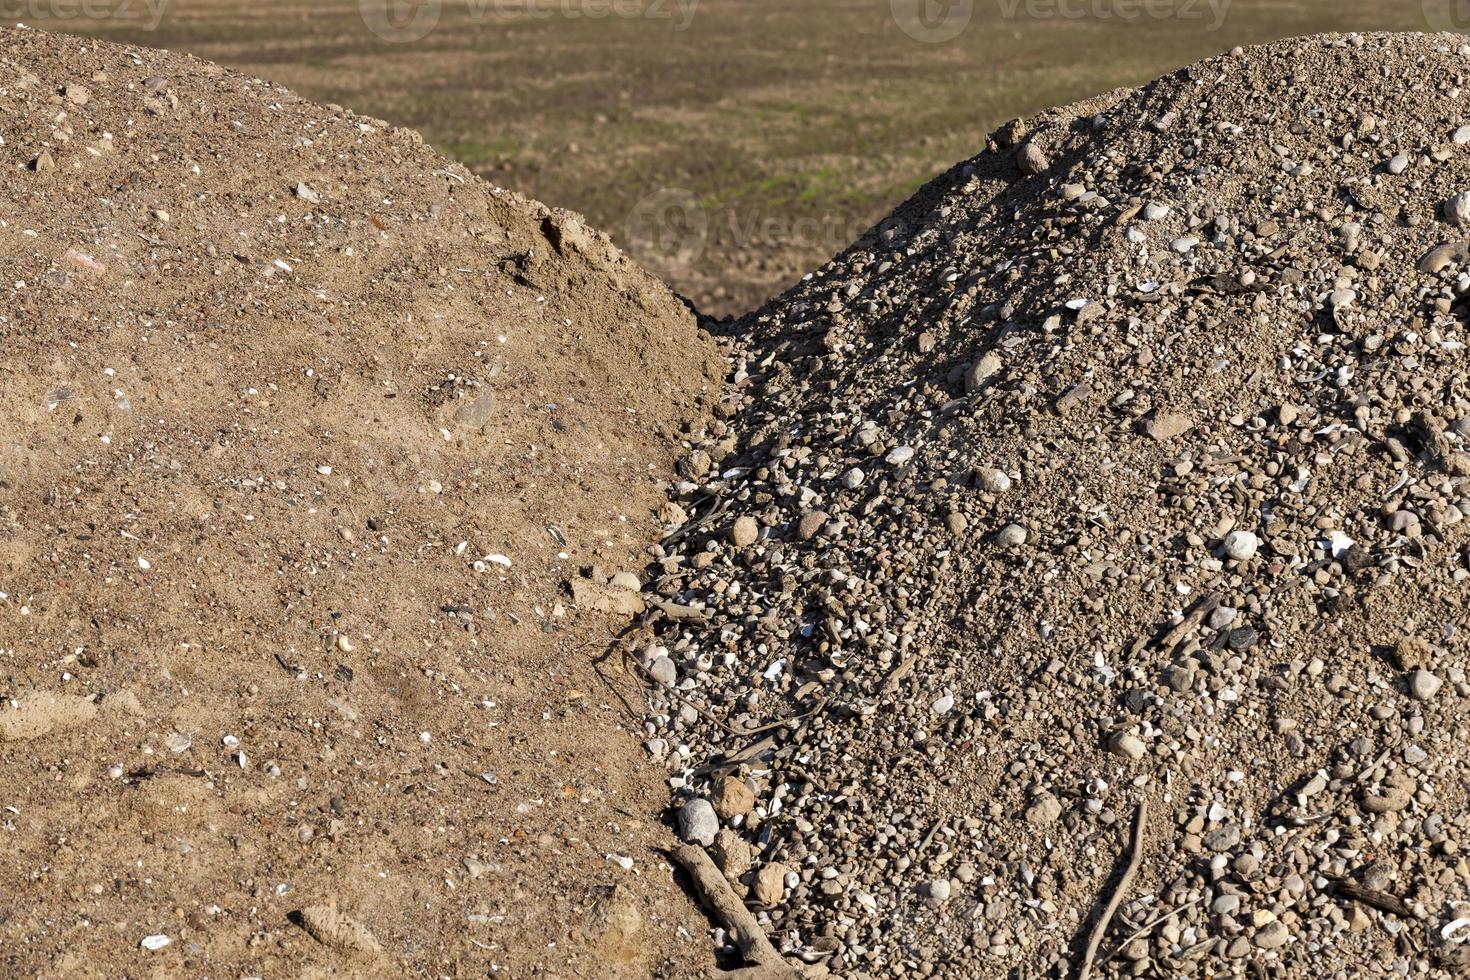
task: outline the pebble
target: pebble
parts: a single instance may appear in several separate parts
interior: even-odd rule
[[[677,667],[673,660],[666,656],[657,656],[649,665],[648,672],[651,678],[664,687],[674,687],[678,681],[678,672]]]
[[[754,792],[744,780],[734,776],[725,776],[716,781],[713,796],[713,805],[716,812],[722,819],[729,820],[749,814],[754,808],[756,800]]]
[[[745,548],[755,544],[759,537],[760,527],[754,516],[742,515],[733,522],[730,532],[730,541],[736,548]]]
[[[1253,940],[1255,945],[1259,948],[1268,950],[1280,948],[1290,940],[1290,934],[1286,926],[1278,920],[1270,922],[1258,930]]]
[[[1003,527],[997,535],[996,541],[999,547],[1006,549],[1012,549],[1017,548],[1025,544],[1028,535],[1026,529],[1013,523]]]
[[[1033,143],[1028,142],[1021,145],[1018,150],[1016,156],[1017,163],[1023,174],[1034,176],[1041,174],[1051,167],[1050,161],[1042,150]]]
[[[1457,227],[1463,227],[1470,223],[1470,192],[1461,192],[1447,200],[1442,208],[1445,220]]]
[[[758,906],[769,907],[777,905],[784,898],[786,889],[786,878],[789,873],[788,869],[781,863],[772,863],[764,866],[757,873],[752,884],[751,895]]]
[[[1147,751],[1146,744],[1137,736],[1128,732],[1118,732],[1111,737],[1108,744],[1109,751],[1132,761],[1137,761],[1143,758]]]
[[[992,468],[982,468],[976,471],[977,484],[988,493],[1003,493],[1009,491],[1012,487],[1012,480],[1003,470]]]
[[[1162,413],[1147,421],[1143,425],[1143,432],[1155,441],[1162,442],[1177,438],[1190,430],[1193,426],[1193,422],[1188,416],[1177,413]]]
[[[797,529],[798,540],[809,541],[817,535],[830,519],[829,515],[824,511],[812,511],[802,515],[798,522]]]
[[[965,387],[967,392],[974,392],[983,386],[985,382],[999,372],[1003,364],[999,355],[993,352],[988,352],[970,366],[965,377]]]
[[[930,881],[927,885],[927,902],[931,908],[937,908],[949,901],[951,897],[951,882],[946,878],[937,878]]]
[[[1249,561],[1256,556],[1260,543],[1258,537],[1252,532],[1240,530],[1229,532],[1224,541],[1224,550],[1230,559],[1243,562]]]
[[[708,800],[701,798],[693,798],[686,802],[678,812],[678,828],[680,838],[687,843],[696,844],[707,847],[713,844],[720,829],[719,819],[713,806]]]
[[[1025,812],[1024,817],[1027,823],[1037,826],[1047,826],[1059,819],[1063,811],[1060,801],[1054,796],[1050,794],[1043,794],[1035,799],[1028,807]]]
[[[1426,702],[1433,699],[1443,686],[1443,681],[1431,671],[1421,668],[1411,672],[1408,679],[1409,692],[1417,700]]]

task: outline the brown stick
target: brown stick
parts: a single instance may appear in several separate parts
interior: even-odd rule
[[[688,844],[677,847],[672,853],[673,858],[690,876],[697,891],[704,903],[728,929],[736,945],[747,960],[763,967],[772,979],[793,980],[801,975],[789,965],[773,946],[754,916],[734,893],[724,875],[702,848]]]
[[[1088,980],[1101,943],[1112,919],[1129,888],[1141,864],[1144,836],[1147,814],[1147,801],[1145,797],[1138,805],[1133,830],[1129,862],[1108,904],[1094,925],[1085,954],[1078,973],[1078,980]]]
[[[1361,903],[1373,908],[1405,918],[1414,918],[1413,910],[1400,898],[1378,890],[1369,888],[1347,880],[1339,880],[1334,887],[1337,893],[1347,898]]]

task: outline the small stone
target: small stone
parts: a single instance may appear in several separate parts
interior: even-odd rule
[[[1019,547],[1027,541],[1027,533],[1026,529],[1017,524],[1011,523],[1001,529],[996,538],[996,542],[999,547],[1006,549],[1013,549]]]
[[[751,868],[753,856],[751,845],[736,833],[728,829],[721,829],[716,836],[715,841],[710,850],[710,854],[716,865],[730,882],[735,883]]]
[[[1155,221],[1162,220],[1170,214],[1172,210],[1169,206],[1153,202],[1150,202],[1144,206],[1142,213],[1143,218],[1148,221]]]
[[[1457,145],[1463,145],[1470,144],[1470,125],[1462,125],[1453,132],[1452,137],[1452,142]]]
[[[1417,267],[1423,273],[1436,274],[1453,264],[1463,264],[1470,256],[1470,246],[1465,243],[1444,243],[1431,249],[1419,260]]]
[[[642,588],[642,584],[637,575],[628,571],[621,571],[614,574],[609,581],[611,586],[624,589],[633,592],[639,592]]]
[[[973,392],[979,388],[1002,368],[1003,362],[1000,356],[994,352],[987,352],[967,369],[965,376],[965,389],[967,393]]]
[[[1108,740],[1108,748],[1113,754],[1124,757],[1132,761],[1137,761],[1144,757],[1147,750],[1146,744],[1137,736],[1129,732],[1117,732]]]
[[[293,193],[300,199],[309,203],[320,203],[320,195],[308,185],[303,182],[298,182],[293,188]]]
[[[1042,150],[1033,143],[1027,142],[1018,149],[1016,156],[1017,163],[1023,174],[1030,176],[1038,175],[1050,168],[1050,161]]]
[[[653,680],[665,687],[672,687],[678,682],[678,674],[677,667],[672,659],[666,656],[657,656],[648,667],[648,673]]]
[[[1177,120],[1176,114],[1171,110],[1151,119],[1148,124],[1149,128],[1156,132],[1166,132],[1173,128]]]
[[[709,474],[713,465],[710,455],[703,450],[695,450],[679,461],[678,468],[679,472],[686,477],[693,480],[698,480]]]
[[[1239,843],[1241,832],[1238,826],[1230,824],[1211,831],[1204,836],[1203,841],[1204,847],[1208,850],[1215,853],[1222,853],[1231,850]]]
[[[1161,413],[1143,423],[1143,433],[1158,442],[1163,442],[1176,438],[1193,428],[1193,421],[1188,416],[1176,413]]]
[[[757,873],[752,885],[752,896],[757,905],[764,907],[771,907],[780,903],[785,893],[788,869],[776,861],[761,868]]]
[[[91,93],[85,86],[75,83],[71,83],[64,86],[63,93],[67,100],[78,106],[85,106],[91,99]]]
[[[1408,678],[1408,685],[1410,693],[1416,700],[1427,702],[1433,699],[1443,685],[1443,681],[1432,672],[1423,668],[1412,671]]]
[[[927,884],[927,903],[933,908],[937,908],[949,900],[952,892],[951,883],[947,878],[936,878]]]
[[[1224,549],[1229,558],[1236,561],[1249,561],[1254,558],[1257,553],[1260,543],[1258,537],[1253,533],[1249,531],[1236,530],[1229,533],[1224,540]]]
[[[1286,944],[1291,937],[1285,924],[1277,920],[1267,924],[1256,933],[1253,940],[1255,945],[1261,949],[1276,949]]]
[[[825,511],[812,511],[802,515],[797,524],[797,536],[799,540],[806,541],[813,539],[831,518]]]
[[[738,548],[745,548],[754,544],[759,539],[760,527],[754,516],[743,515],[734,522],[731,528],[729,537],[732,544]]]
[[[1409,156],[1403,154],[1396,154],[1388,161],[1387,168],[1392,175],[1401,175],[1408,169],[1410,162]]]
[[[863,470],[857,467],[853,467],[844,473],[841,481],[844,487],[848,489],[856,489],[862,485],[866,479],[866,475]]]
[[[746,781],[737,777],[728,775],[720,778],[716,783],[712,794],[714,810],[722,819],[729,820],[749,814],[754,808],[756,800],[755,794]]]
[[[1470,192],[1462,192],[1447,200],[1443,206],[1443,214],[1446,221],[1457,227],[1463,227],[1470,223]]]
[[[976,482],[985,491],[991,493],[1004,493],[1012,488],[1012,480],[1004,471],[992,468],[983,468],[976,471]]]
[[[679,837],[687,843],[696,844],[707,847],[713,844],[720,828],[719,819],[713,806],[708,800],[701,798],[694,798],[685,803],[679,810],[677,818]]]
[[[885,458],[885,461],[891,465],[900,466],[911,460],[915,454],[915,450],[909,446],[898,446],[891,450]]]
[[[1061,816],[1063,807],[1056,797],[1050,794],[1042,794],[1034,799],[1023,815],[1026,822],[1035,826],[1047,826],[1053,823]]]
[[[33,159],[30,164],[30,169],[35,172],[46,172],[55,171],[57,167],[55,160],[49,150],[44,150]]]

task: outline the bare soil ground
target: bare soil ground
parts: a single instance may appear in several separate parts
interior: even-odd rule
[[[923,43],[902,29],[917,22],[918,4],[900,0],[699,0],[691,12],[676,0],[647,0],[618,7],[638,16],[613,15],[610,0],[443,1],[435,29],[421,40],[386,42],[367,29],[359,2],[171,0],[154,30],[148,30],[148,7],[134,0],[126,17],[84,19],[70,6],[39,4],[24,13],[37,26],[187,51],[286,85],[317,101],[340,104],[419,129],[438,148],[480,173],[543,201],[578,210],[706,312],[739,314],[754,308],[842,249],[929,179],[983,145],[986,134],[1005,119],[1143,81],[1233,46],[1323,30],[1444,30],[1455,7],[1449,0],[1283,3],[1272,0],[1159,0],[1145,17],[1127,0],[975,0],[968,26],[951,40]]]
[[[714,356],[682,303],[577,219],[483,184],[401,128],[300,100],[287,90],[184,57],[12,29],[0,31],[0,116],[4,121],[0,240],[7,280],[0,324],[0,800],[0,976],[632,975],[697,973],[708,955],[703,921],[660,865],[662,789],[625,726],[633,691],[594,658],[608,648],[613,620],[574,607],[565,585],[585,568],[639,567],[683,419],[702,415]]]

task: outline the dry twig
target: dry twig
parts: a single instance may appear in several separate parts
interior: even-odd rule
[[[1110,923],[1140,866],[1147,813],[1147,800],[1143,799],[1138,805],[1133,830],[1129,862],[1109,902],[1095,923],[1078,974],[1079,980],[1088,980],[1100,945]]]
[[[771,980],[793,980],[802,975],[784,959],[771,943],[754,916],[734,893],[724,875],[702,848],[692,845],[681,845],[672,852],[672,857],[689,875],[700,898],[725,926],[743,956],[758,967],[758,971],[740,971],[742,976],[767,977]]]

